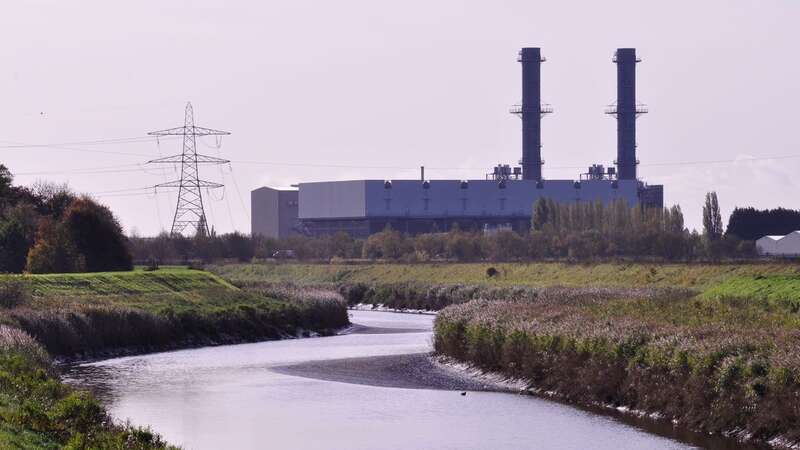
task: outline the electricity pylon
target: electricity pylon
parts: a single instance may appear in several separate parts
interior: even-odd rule
[[[225,164],[231,162],[224,159],[198,154],[196,150],[196,136],[218,136],[229,135],[229,132],[194,126],[193,109],[191,103],[187,103],[185,110],[185,119],[184,126],[147,133],[152,136],[183,136],[183,149],[182,154],[155,159],[147,162],[154,163],[181,164],[181,178],[177,180],[156,185],[155,187],[178,187],[178,199],[170,235],[182,234],[188,228],[194,229],[195,234],[209,234],[208,225],[204,211],[201,188],[220,188],[222,184],[199,179],[199,164]]]

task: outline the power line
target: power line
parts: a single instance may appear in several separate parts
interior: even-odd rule
[[[148,142],[152,142],[156,140],[156,138],[147,136],[144,137],[141,136],[137,137],[115,138],[107,138],[66,142],[56,143],[37,143],[35,144],[21,143],[13,141],[0,141],[1,142],[5,142],[7,145],[0,146],[3,149],[22,148],[51,147],[81,145],[110,145],[131,144]]]
[[[71,169],[28,172],[13,172],[14,176],[54,175],[65,174],[81,174],[85,175],[119,173],[141,172],[151,175],[155,175],[144,164],[130,164]],[[781,155],[777,156],[754,157],[730,159],[687,161],[661,162],[641,164],[639,166],[652,167],[660,167],[722,164],[776,160],[799,159],[800,155]],[[232,163],[247,165],[265,165],[295,167],[343,168],[354,169],[409,170],[418,170],[420,167],[347,165],[339,164],[311,164],[301,163],[233,160]],[[427,169],[436,170],[486,170],[488,167],[436,167],[426,166]],[[586,168],[582,166],[552,166],[551,170],[578,170]],[[178,165],[180,161],[174,161],[174,164]],[[157,174],[163,174],[162,170]]]

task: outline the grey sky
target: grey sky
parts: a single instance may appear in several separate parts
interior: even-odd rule
[[[211,221],[219,231],[249,231],[249,190],[262,186],[326,179],[417,177],[420,164],[430,178],[477,178],[497,162],[515,163],[520,157],[520,122],[507,111],[520,97],[520,68],[515,55],[522,46],[541,46],[548,61],[543,65],[542,98],[556,109],[543,123],[544,177],[576,179],[581,168],[593,162],[611,163],[615,155],[615,123],[602,111],[615,97],[615,68],[610,60],[616,47],[636,47],[644,62],[638,66],[638,100],[649,104],[651,113],[639,120],[640,177],[651,183],[664,183],[666,204],[680,203],[691,227],[699,227],[703,193],[716,189],[726,218],[733,206],[797,207],[799,158],[730,163],[663,166],[650,164],[798,155],[797,140],[800,68],[796,56],[800,33],[800,1],[494,1],[140,1],[133,2],[34,0],[6,2],[0,15],[0,140],[5,142],[58,143],[137,136],[182,124],[184,102],[193,101],[198,125],[231,131],[218,153],[213,138],[199,143],[199,151],[237,161],[354,166],[389,166],[409,169],[330,168],[233,163],[232,170],[208,167],[204,178],[227,183],[226,189],[207,196]],[[122,189],[141,188],[178,176],[131,166],[159,156],[157,143],[111,145],[72,145],[67,148],[0,149],[0,160],[18,174],[17,182],[27,184],[39,179],[68,182],[75,190],[95,193],[119,215],[126,229],[148,235],[170,226],[175,194],[146,195]],[[160,156],[180,152],[178,141],[161,141]],[[80,174],[77,169],[104,167],[102,173]]]

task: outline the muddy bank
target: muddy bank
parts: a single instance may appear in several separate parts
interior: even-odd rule
[[[461,391],[498,391],[505,390],[500,386],[480,381],[435,363],[426,352],[421,354],[397,355],[304,362],[300,364],[276,367],[270,370],[284,374],[329,381],[385,387],[416,389],[431,389]]]

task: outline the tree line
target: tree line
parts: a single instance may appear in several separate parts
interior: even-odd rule
[[[172,263],[211,262],[223,260],[250,261],[254,259],[293,258],[304,260],[357,259],[409,261],[451,260],[455,261],[568,259],[573,260],[610,259],[644,259],[674,261],[717,260],[723,258],[748,258],[756,256],[753,239],[764,234],[762,226],[781,233],[798,228],[793,220],[800,219],[800,212],[779,209],[766,211],[737,208],[731,216],[728,230],[724,230],[717,197],[713,192],[705,196],[702,232],[687,230],[680,206],[662,209],[637,206],[632,208],[622,201],[609,203],[558,203],[550,199],[540,199],[534,204],[530,230],[522,233],[504,229],[492,232],[453,229],[446,233],[430,233],[413,236],[388,228],[365,239],[355,239],[344,232],[322,237],[293,236],[285,239],[275,239],[238,233],[199,235],[191,237],[162,234],[155,237],[125,236],[118,221],[111,211],[88,196],[76,194],[64,185],[40,182],[28,187],[14,185],[11,172],[0,164],[0,272],[22,273],[131,270],[133,263],[154,265]]]
[[[110,210],[89,197],[76,194],[66,186],[43,182],[38,182],[30,187],[13,185],[13,176],[7,167],[0,163],[0,273],[20,273],[24,271],[33,273],[132,270],[132,257],[129,251],[127,240],[118,221]]]
[[[736,236],[741,239],[750,240],[755,240],[767,235],[785,235],[789,233],[800,229],[800,211],[781,208],[762,210],[757,210],[751,207],[745,208],[735,208],[732,213],[729,220],[726,235]]]
[[[328,236],[316,237],[294,236],[284,239],[252,237],[238,233],[193,237],[172,237],[165,233],[153,238],[131,238],[132,253],[137,261],[185,262],[190,261],[212,262],[225,259],[245,262],[253,259],[290,258],[306,260],[356,259],[405,261],[409,262],[439,260],[469,261],[488,260],[543,260],[640,259],[674,261],[718,260],[724,258],[748,258],[756,256],[753,242],[724,234],[716,193],[708,193],[704,210],[704,228],[702,233],[687,230],[680,206],[662,209],[637,206],[632,208],[622,201],[604,205],[600,203],[579,203],[561,204],[549,199],[541,199],[534,204],[530,231],[523,233],[506,230],[490,232],[454,229],[446,233],[429,233],[411,236],[389,228],[363,239],[355,239],[343,232]]]

